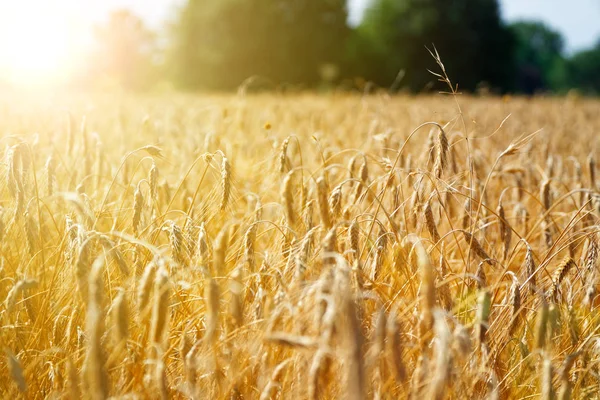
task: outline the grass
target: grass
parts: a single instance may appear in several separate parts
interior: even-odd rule
[[[58,96],[54,98],[3,98],[0,107],[4,161],[0,166],[1,239],[0,246],[0,394],[3,398],[309,398],[313,399],[352,398],[585,398],[598,392],[598,225],[600,198],[595,165],[600,128],[599,101],[576,98],[519,98],[424,96],[271,94],[246,96]]]

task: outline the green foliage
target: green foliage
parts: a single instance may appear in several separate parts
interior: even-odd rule
[[[73,78],[93,87],[109,83],[123,88],[137,90],[157,87],[158,79],[168,79],[181,89],[233,90],[239,87],[274,89],[286,85],[315,88],[325,84],[339,84],[341,78],[364,78],[392,91],[403,87],[418,92],[434,88],[446,89],[427,69],[437,71],[438,67],[426,48],[437,48],[450,78],[464,91],[474,91],[483,86],[502,92],[534,93],[539,92],[563,92],[573,86],[588,94],[600,93],[600,42],[595,48],[581,52],[568,59],[564,54],[564,42],[561,35],[539,21],[523,21],[506,26],[500,18],[498,0],[373,0],[360,25],[352,30],[347,24],[346,0],[186,0],[168,30],[170,36],[157,41],[157,35],[149,30],[138,17],[125,10],[115,11],[104,25],[98,26],[95,32],[96,41],[83,76]],[[159,49],[157,43],[167,45]]]
[[[313,85],[320,81],[320,66],[329,63],[337,64],[342,60],[345,40],[347,34],[345,1],[339,0],[189,0],[180,11],[179,18],[173,30],[173,47],[170,57],[172,75],[179,86],[189,88],[234,89],[250,77],[257,76],[269,81],[274,85],[284,83]]]
[[[406,70],[405,83],[413,90],[422,90],[436,80],[427,70],[435,67],[434,62],[425,48],[434,45],[438,50],[451,77],[455,77],[463,89],[474,90],[480,82],[485,82],[494,87],[509,88],[513,70],[512,53],[513,39],[509,31],[504,27],[500,18],[497,0],[375,0],[367,11],[362,23],[358,28],[355,47],[361,49],[355,53],[360,55],[361,70],[365,76],[381,85],[389,85],[400,70]]]
[[[516,77],[518,89],[526,93],[532,93],[542,90],[551,90],[560,91],[566,87],[566,62],[563,55],[564,41],[560,34],[541,22],[533,21],[524,21],[512,24],[510,28],[517,40],[515,52],[518,68]]]
[[[585,93],[600,95],[600,40],[594,48],[576,53],[569,61],[569,75],[571,78],[571,84]]]

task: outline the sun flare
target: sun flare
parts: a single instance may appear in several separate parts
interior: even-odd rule
[[[75,51],[74,43],[77,37],[74,33],[73,25],[65,9],[44,7],[33,10],[29,6],[38,6],[39,2],[26,1],[21,4],[0,7],[0,81],[29,84],[36,83],[46,83],[58,80],[68,73],[69,66]]]

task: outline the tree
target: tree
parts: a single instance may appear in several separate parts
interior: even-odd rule
[[[509,86],[513,71],[512,49],[513,37],[501,21],[497,0],[374,0],[357,31],[356,46],[363,50],[358,51],[362,74],[380,85],[389,85],[400,70],[404,70],[406,84],[413,90],[420,91],[436,79],[427,70],[435,67],[435,63],[425,48],[434,46],[438,49],[450,77],[457,81],[463,89],[474,90],[480,82],[485,82],[494,87],[505,88]]]
[[[569,61],[570,83],[581,90],[585,93],[596,94],[600,94],[600,39],[594,48],[576,53]]]
[[[566,84],[566,64],[563,56],[564,40],[560,34],[541,22],[533,21],[523,21],[511,24],[510,28],[517,40],[517,46],[515,52],[517,67],[517,86],[519,90],[530,94],[540,90],[559,90],[564,88]]]
[[[179,86],[190,88],[229,89],[236,88],[249,77],[258,76],[277,84],[285,83],[313,85],[319,81],[319,69],[325,63],[339,63],[342,59],[347,31],[345,2],[340,0],[189,0],[181,9],[178,18],[172,28],[173,44],[169,59],[171,72]]]
[[[154,34],[145,26],[142,20],[127,10],[118,10],[111,13],[108,20],[105,24],[95,27],[94,33],[95,43],[88,68],[88,79],[95,81],[100,80],[104,81],[109,80],[124,88],[137,90],[146,88],[152,84],[156,67],[153,61],[156,51]]]

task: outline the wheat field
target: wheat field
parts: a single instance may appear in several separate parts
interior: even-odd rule
[[[174,398],[208,399],[517,398],[594,398],[600,387],[600,323],[598,310],[600,194],[595,162],[600,130],[600,102],[575,97],[538,99],[455,96],[405,96],[333,94],[255,95],[241,94],[228,96],[59,96],[52,98],[5,97],[0,102],[3,156],[0,168],[0,348],[0,397],[33,399]]]

